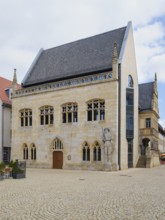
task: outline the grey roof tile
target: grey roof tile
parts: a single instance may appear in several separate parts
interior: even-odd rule
[[[23,86],[29,86],[34,84],[38,84],[50,81],[54,81],[65,78],[77,77],[84,74],[88,74],[93,72],[106,70],[112,68],[112,61],[114,45],[115,41],[117,44],[118,53],[119,55],[123,40],[126,29],[126,26],[115,30],[98,35],[66,44],[53,48],[45,50],[42,52],[37,62],[27,76],[25,81],[23,82]]]
[[[144,111],[144,110],[148,110],[152,109],[152,104],[153,90],[153,86],[154,82],[150,82],[150,83],[139,84],[139,105],[140,109]]]

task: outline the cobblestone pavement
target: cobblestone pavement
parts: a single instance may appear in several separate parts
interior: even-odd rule
[[[0,182],[0,220],[6,220],[4,219],[15,220],[23,219],[30,220],[36,219],[51,220],[112,220],[155,220],[153,219],[165,220],[165,164],[160,167],[149,169],[130,169],[125,171],[113,172],[79,171],[58,170],[44,169],[27,169],[27,175],[26,179],[20,179],[16,180],[12,179],[6,179]]]

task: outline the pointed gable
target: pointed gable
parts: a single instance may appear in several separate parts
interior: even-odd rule
[[[41,52],[39,56],[30,69],[30,70],[23,81],[22,84],[24,87],[33,85],[38,84],[69,78],[76,77],[100,71],[104,71],[112,69],[112,59],[113,55],[114,43],[117,43],[117,51],[119,55],[126,30],[126,26],[122,28],[118,29],[98,35],[70,43],[50,49],[44,50]]]

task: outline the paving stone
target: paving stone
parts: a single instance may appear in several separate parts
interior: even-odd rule
[[[150,169],[130,169],[125,171],[113,172],[81,171],[60,170],[42,169],[27,169],[27,178],[17,180],[11,179],[6,179],[0,182],[0,220],[52,220],[135,220],[165,220],[165,189],[164,185],[165,179],[165,164],[159,167]]]

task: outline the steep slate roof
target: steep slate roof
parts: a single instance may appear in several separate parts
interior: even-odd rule
[[[78,77],[79,76],[100,71],[108,70],[112,68],[112,61],[114,45],[115,41],[117,44],[118,53],[119,55],[123,40],[126,29],[126,27],[118,29],[98,35],[84,39],[53,48],[45,50],[43,50],[36,63],[32,68],[25,78],[23,82],[23,86],[28,86],[41,83],[55,81],[66,78]]]
[[[150,82],[150,83],[139,84],[139,106],[141,110],[148,110],[152,109],[152,102],[153,90],[153,86],[154,82]]]
[[[0,98],[4,104],[5,103],[11,105],[11,101],[7,95],[7,94],[5,90],[12,87],[12,81],[9,80],[2,77],[0,77]]]

